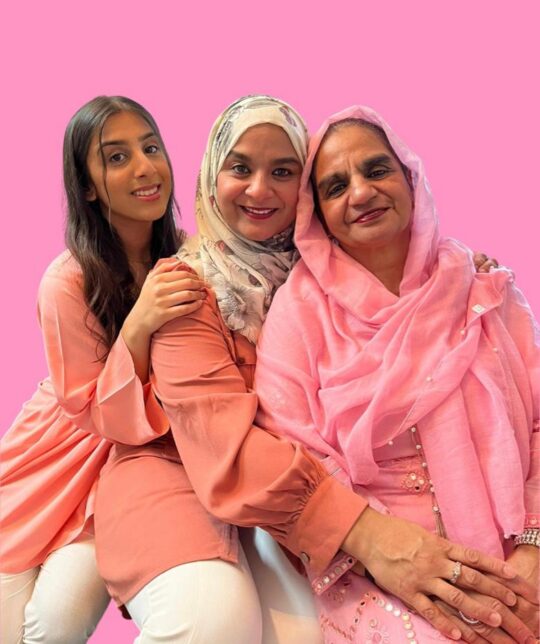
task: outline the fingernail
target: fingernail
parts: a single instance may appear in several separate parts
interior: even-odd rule
[[[506,600],[505,603],[509,606],[514,606],[517,602],[517,598],[514,593],[509,592],[506,596]]]
[[[462,635],[461,631],[459,629],[455,628],[451,631],[450,635],[452,639],[457,640],[461,639]]]
[[[488,622],[491,626],[497,627],[501,624],[502,620],[501,616],[498,612],[493,612],[489,615]]]
[[[506,564],[503,567],[503,574],[506,578],[511,579],[515,579],[513,578],[517,577],[517,573],[510,565]]]

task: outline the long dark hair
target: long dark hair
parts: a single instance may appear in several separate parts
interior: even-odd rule
[[[140,291],[132,274],[123,244],[118,234],[101,211],[99,200],[88,201],[87,196],[91,183],[87,165],[87,160],[91,139],[97,132],[100,139],[106,122],[111,115],[126,111],[135,113],[147,122],[160,141],[172,174],[172,168],[157,125],[150,113],[137,102],[123,96],[98,96],[81,107],[71,119],[65,133],[63,151],[63,164],[64,184],[67,200],[67,218],[65,236],[66,245],[82,269],[84,298],[89,310],[100,323],[101,328],[86,321],[89,329],[104,348],[97,357],[104,360],[118,335],[124,320],[136,301]],[[159,258],[169,256],[175,253],[183,239],[183,233],[177,231],[175,223],[175,212],[179,212],[174,198],[174,183],[164,215],[153,223],[150,250],[152,266]]]

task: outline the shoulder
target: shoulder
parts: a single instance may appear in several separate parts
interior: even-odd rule
[[[82,298],[83,278],[81,267],[72,255],[70,251],[65,250],[51,262],[45,271],[40,283],[39,290],[39,299],[57,299],[57,296],[63,293],[68,293]]]
[[[193,271],[201,277],[204,278],[204,272],[201,265],[199,237],[198,234],[185,239],[176,254],[176,257],[188,266]]]
[[[269,316],[275,317],[282,313],[291,312],[291,307],[294,307],[295,311],[306,311],[315,310],[318,306],[318,302],[324,295],[314,277],[301,258],[293,268],[286,281],[277,291],[270,307]]]
[[[294,267],[287,280],[276,292],[264,324],[258,346],[273,346],[282,345],[290,350],[305,344],[317,343],[317,339],[321,332],[320,324],[313,324],[313,321],[320,319],[321,303],[324,307],[324,295],[313,276],[301,259]]]

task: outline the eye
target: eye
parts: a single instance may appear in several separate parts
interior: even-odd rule
[[[150,154],[155,154],[159,152],[160,151],[160,147],[156,144],[150,144],[145,147],[145,153]]]
[[[344,190],[346,184],[342,182],[331,185],[328,189],[327,192],[327,197],[332,197],[337,195]]]
[[[241,176],[245,176],[249,173],[249,169],[245,165],[241,164],[236,164],[231,167],[234,174]]]
[[[126,153],[121,152],[118,152],[111,154],[108,159],[110,163],[115,164],[119,164],[123,162],[127,157]]]
[[[385,177],[385,176],[391,172],[391,169],[383,166],[378,166],[369,171],[367,177],[373,179],[377,179]]]
[[[278,177],[281,178],[292,176],[292,174],[293,174],[291,170],[286,168],[276,168],[272,173],[273,175]]]

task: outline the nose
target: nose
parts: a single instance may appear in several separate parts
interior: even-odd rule
[[[272,189],[268,177],[263,173],[252,173],[249,184],[245,190],[245,194],[255,200],[261,201],[272,195]]]
[[[352,206],[362,206],[369,202],[376,194],[377,192],[376,188],[372,182],[361,175],[357,174],[352,177],[350,181],[350,196],[349,201]]]
[[[152,175],[155,171],[155,167],[150,157],[142,151],[140,151],[133,156],[134,166],[136,176],[141,177]]]

